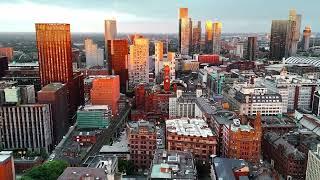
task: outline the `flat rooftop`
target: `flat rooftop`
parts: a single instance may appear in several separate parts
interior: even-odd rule
[[[63,173],[59,176],[58,180],[62,180],[79,179],[100,179],[107,179],[107,173],[105,173],[105,169],[101,168],[97,168],[81,167],[67,167]]]
[[[107,154],[115,153],[127,154],[125,153],[129,154],[128,141],[127,136],[125,130],[121,135],[119,139],[120,140],[115,140],[112,145],[105,145],[100,149],[100,153]]]
[[[194,118],[192,119],[186,118],[182,118],[180,119],[176,119],[166,120],[166,129],[167,131],[172,133],[176,133],[179,135],[191,136],[204,137],[214,136],[214,135],[213,131],[209,128],[207,123],[202,119],[198,119]]]
[[[216,157],[213,160],[214,170],[217,177],[216,178],[216,179],[223,180],[236,180],[236,178],[234,176],[233,170],[239,168],[248,166],[244,160],[232,159]],[[241,176],[240,179],[243,180],[248,180],[250,179],[246,176]]]

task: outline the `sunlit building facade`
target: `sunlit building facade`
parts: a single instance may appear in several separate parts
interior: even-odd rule
[[[201,21],[197,21],[196,25],[195,23],[192,30],[192,49],[193,53],[198,54],[200,53],[201,47],[201,36],[202,30],[201,25]]]
[[[205,53],[208,53],[209,54],[213,52],[213,25],[212,21],[208,20],[207,22],[206,20],[205,29]]]
[[[161,61],[163,61],[163,42],[159,41],[155,42],[155,76],[157,77],[159,74],[161,70]]]
[[[188,17],[188,8],[180,8],[179,11],[179,49],[180,53],[184,55],[188,55],[190,53],[190,49],[192,44],[192,23],[191,18]]]
[[[212,37],[213,45],[213,53],[216,54],[220,54],[221,48],[221,39],[222,27],[222,23],[217,21],[213,23],[213,39]]]
[[[290,56],[296,55],[298,47],[298,43],[300,39],[301,22],[302,16],[303,15],[297,14],[296,10],[293,10],[293,9],[289,11],[289,21],[292,21],[291,31],[292,35],[292,42],[290,50]]]
[[[130,50],[129,69],[129,85],[132,87],[137,84],[142,83],[148,83],[149,81],[149,40],[146,38],[136,38],[133,43],[133,45],[130,45]]]
[[[310,26],[306,26],[303,32],[303,42],[302,40],[303,46],[303,50],[306,51],[309,49],[310,43],[310,38],[312,33],[311,28]]]
[[[109,56],[108,49],[108,40],[112,40],[116,39],[117,35],[117,29],[116,20],[105,20],[105,35],[104,33],[105,37],[105,45],[106,57],[106,61],[108,65],[109,68],[109,59],[108,54]]]
[[[92,40],[92,39],[87,38],[86,40],[85,38],[85,43],[86,61],[86,67],[88,68],[98,66],[104,66],[104,50],[99,48],[98,48],[97,44],[95,44]]]
[[[9,47],[0,47],[0,56],[6,56],[10,62],[11,60],[12,62],[13,56],[13,48]]]

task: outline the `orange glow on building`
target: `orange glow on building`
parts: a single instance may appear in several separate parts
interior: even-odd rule
[[[209,41],[211,41],[213,37],[213,25],[212,21],[208,20],[207,22],[206,20],[205,31],[205,39]]]
[[[112,40],[108,42],[108,51],[109,55],[108,56],[110,61],[113,73],[120,76],[120,82],[121,92],[125,92],[127,88],[128,78],[128,52],[129,54],[128,45],[128,41],[124,39],[118,40]],[[109,73],[112,74],[112,72]]]
[[[175,61],[175,52],[168,52],[167,56],[168,60],[169,61],[171,61],[169,62]]]
[[[8,60],[9,62],[12,61],[13,57],[13,48],[9,47],[0,47],[0,56],[4,56],[8,57]]]
[[[164,90],[166,91],[170,91],[170,68],[167,64],[165,67],[164,65],[164,71],[163,69],[164,73]]]
[[[159,41],[155,42],[155,58],[156,60],[161,61],[163,60],[163,42]]]
[[[180,8],[179,11],[179,19],[186,18],[188,18],[188,8]]]
[[[239,123],[239,124],[224,125],[223,132],[223,147],[222,152],[224,156],[228,158],[243,159],[249,162],[254,163],[259,162],[261,153],[261,143],[262,133],[261,118],[259,112],[256,118],[253,123],[253,128],[247,121],[243,116]]]
[[[15,177],[14,160],[13,162],[12,152],[10,151],[0,151],[0,176],[1,180],[13,180],[17,179]]]
[[[39,64],[41,84],[44,86],[53,82],[67,83],[71,81],[73,76],[72,63],[71,35],[70,32],[70,24],[36,24],[36,37],[37,43]]]
[[[222,27],[222,23],[217,21],[213,23],[213,40],[212,38],[213,42],[213,53],[218,54],[220,54],[221,46],[221,39]]]
[[[93,105],[108,105],[111,107],[113,115],[117,114],[118,110],[118,101],[120,97],[120,83],[119,76],[117,75],[115,76],[101,76],[93,80],[92,84],[91,95],[91,101]]]

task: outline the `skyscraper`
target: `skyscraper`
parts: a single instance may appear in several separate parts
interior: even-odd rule
[[[109,56],[108,49],[108,40],[112,40],[116,39],[117,35],[117,31],[116,20],[105,20],[105,43],[106,59],[107,65],[110,70],[111,66],[109,68],[109,61],[108,54]]]
[[[95,44],[92,40],[92,39],[87,38],[86,40],[85,38],[85,43],[86,61],[86,67],[88,68],[96,66],[103,66],[104,64],[104,53],[103,49],[98,48],[97,44]]]
[[[201,21],[197,21],[196,25],[195,23],[192,30],[192,49],[193,53],[199,54],[201,49],[201,44],[200,46],[201,38],[201,34],[202,30],[201,25]]]
[[[248,37],[247,55],[248,60],[253,61],[257,60],[256,59],[257,45],[257,37]]]
[[[111,66],[109,67],[113,68],[108,70],[112,70],[108,73],[118,75],[120,76],[120,92],[125,93],[127,89],[128,83],[128,52],[129,54],[128,47],[128,41],[125,39],[117,40],[109,40],[108,47],[109,58]]]
[[[206,20],[205,29],[205,53],[210,54],[213,52],[213,25],[212,21],[208,20],[207,22]]]
[[[161,61],[163,61],[163,42],[159,41],[155,42],[155,76],[157,77],[159,74],[161,70],[161,66],[162,68],[161,63],[162,65]]]
[[[291,56],[296,54],[297,50],[298,43],[300,39],[301,21],[302,15],[296,13],[296,10],[290,10],[289,13],[289,21],[292,21],[291,31],[292,35],[292,43],[290,49],[289,55]]]
[[[310,40],[311,34],[311,28],[310,26],[306,26],[303,32],[303,50],[306,51],[309,49]]]
[[[191,18],[188,17],[188,8],[180,8],[179,11],[179,49],[180,53],[184,55],[188,55],[190,53],[190,49],[192,44],[192,25]]]
[[[40,73],[41,85],[44,86],[53,82],[67,83],[71,81],[73,76],[72,63],[71,37],[70,30],[70,24],[36,24],[36,36],[38,52],[39,63]]]
[[[213,40],[212,38],[213,44],[213,53],[216,54],[220,54],[221,48],[221,39],[222,27],[222,23],[218,21],[217,21],[213,23]]]
[[[134,45],[130,45],[130,50],[129,69],[129,83],[131,87],[132,87],[137,84],[142,83],[148,83],[149,81],[149,40],[146,38],[135,38],[133,44]]]
[[[273,20],[272,23],[271,30],[270,49],[270,59],[275,60],[280,60],[285,57],[285,58],[289,57],[290,51],[290,49],[292,45],[292,32],[291,34],[292,26],[292,21],[288,20]]]

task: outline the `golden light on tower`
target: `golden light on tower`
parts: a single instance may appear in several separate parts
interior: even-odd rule
[[[212,40],[213,36],[213,25],[212,21],[208,20],[208,22],[207,20],[205,26],[206,40],[210,40],[208,41]]]
[[[188,8],[180,8],[179,11],[179,19],[188,18]]]

